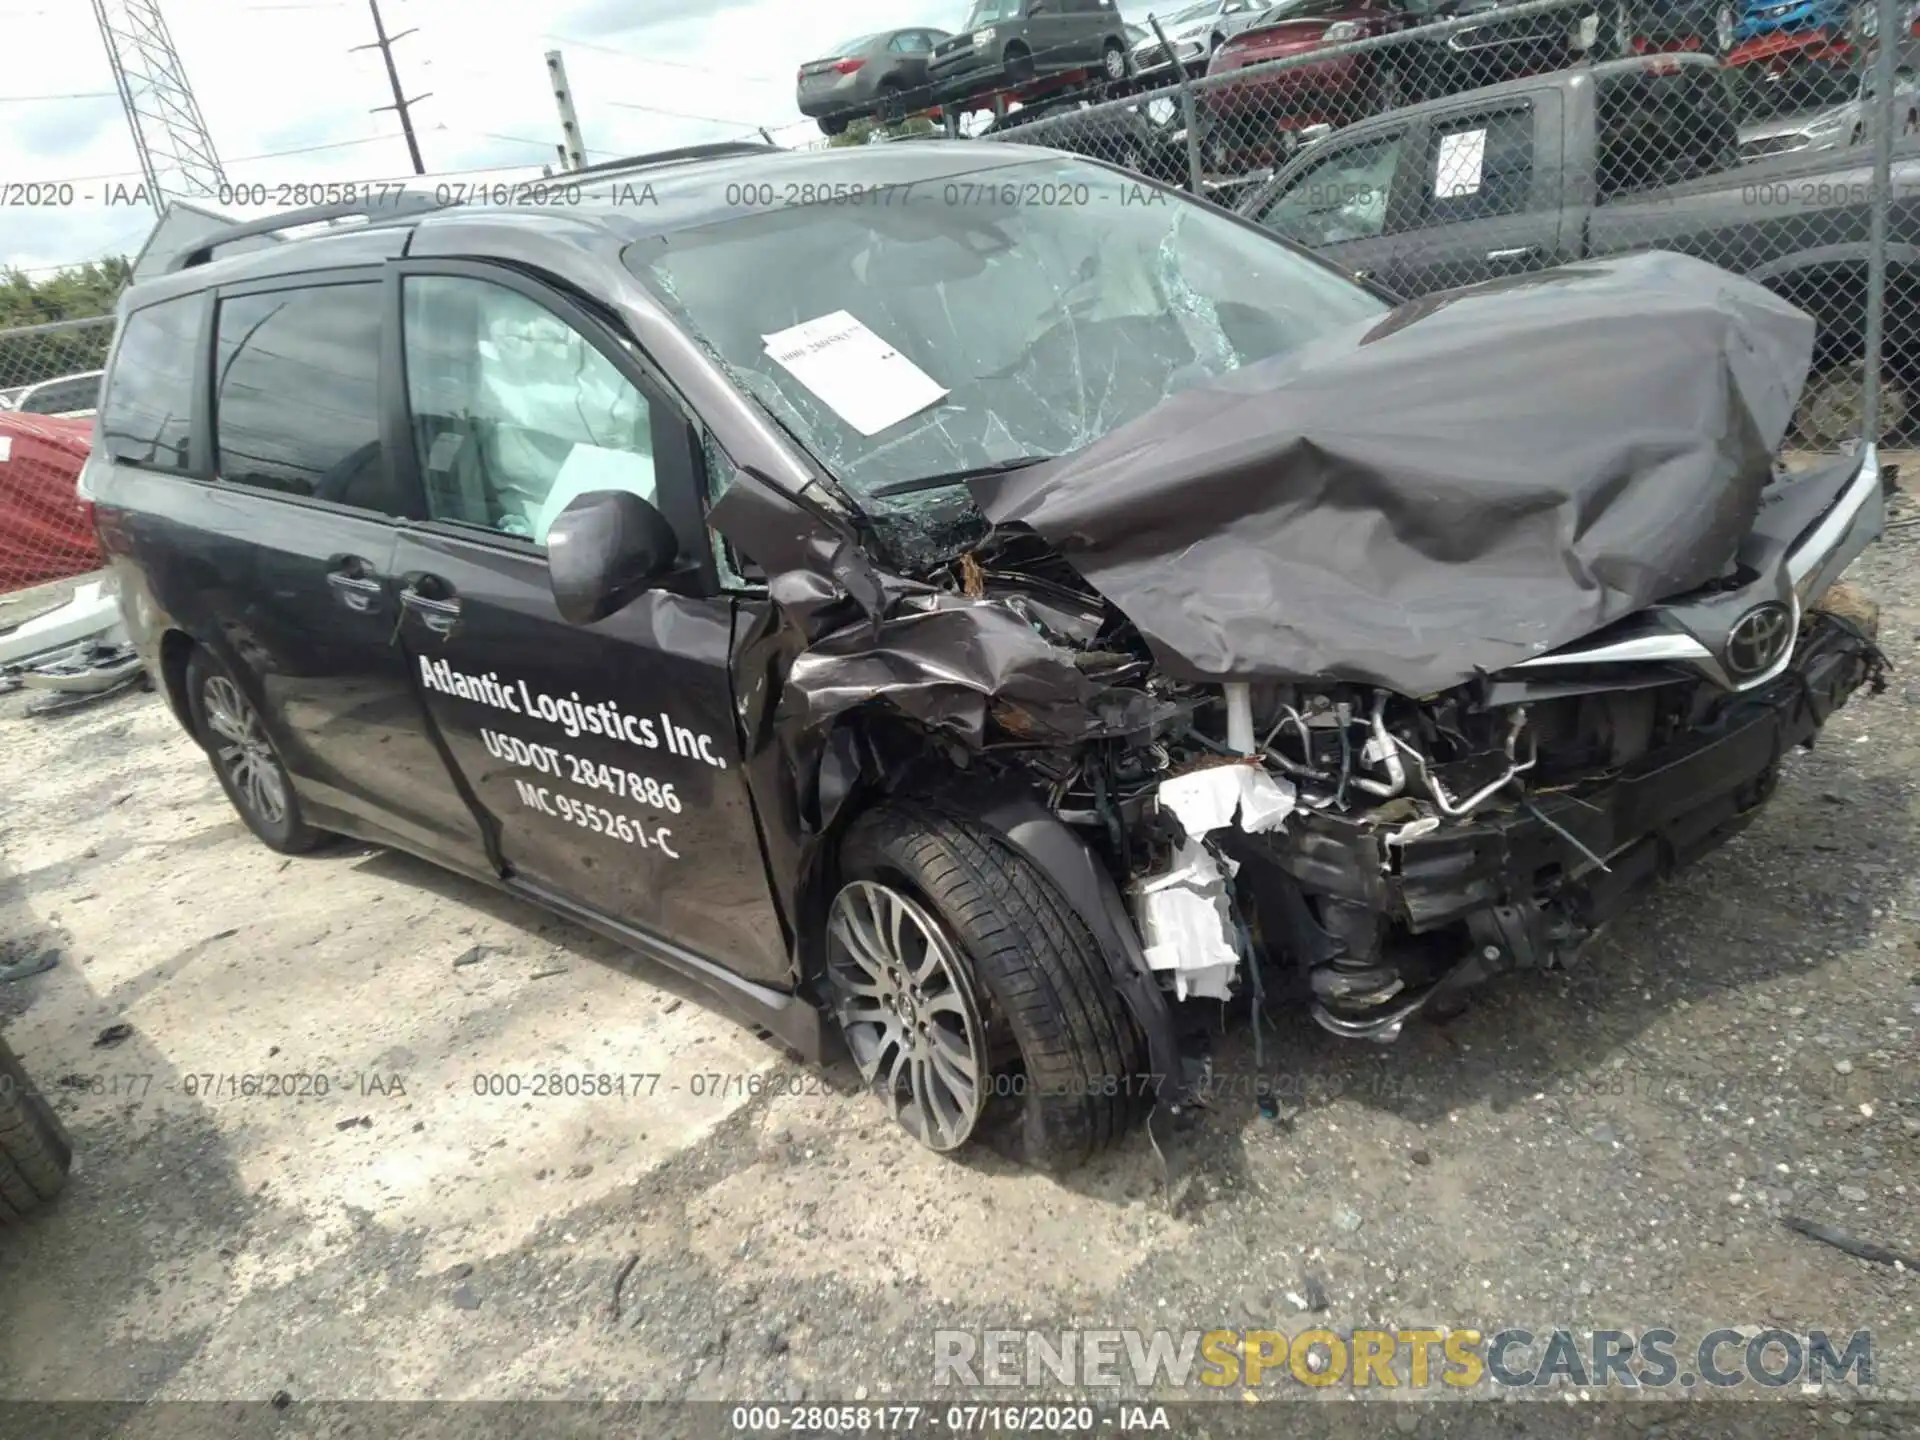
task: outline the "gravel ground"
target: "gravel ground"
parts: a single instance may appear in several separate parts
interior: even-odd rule
[[[956,1164],[916,1150],[842,1071],[808,1070],[700,1004],[696,992],[579,931],[412,860],[356,847],[287,863],[250,841],[157,696],[135,695],[59,719],[24,719],[18,695],[0,703],[0,937],[62,954],[50,973],[0,989],[9,1041],[56,1098],[80,1156],[70,1188],[48,1215],[0,1242],[0,1397],[128,1399],[918,1399],[931,1394],[935,1329],[1307,1327],[1672,1328],[1687,1342],[1718,1326],[1873,1332],[1875,1393],[1830,1399],[1826,1420],[1843,1425],[1861,1398],[1920,1399],[1916,1277],[1790,1233],[1779,1217],[1794,1212],[1910,1252],[1920,1248],[1920,877],[1911,865],[1920,809],[1920,506],[1897,496],[1890,535],[1850,575],[1881,601],[1892,685],[1837,715],[1815,751],[1790,758],[1777,798],[1756,825],[1606,934],[1575,971],[1502,981],[1453,1021],[1419,1024],[1389,1048],[1339,1042],[1296,1014],[1277,1014],[1262,1039],[1285,1106],[1269,1120],[1250,1103],[1251,1036],[1239,1020],[1220,1039],[1220,1102],[1183,1123],[1184,1201],[1170,1214],[1146,1137],[1061,1182],[1025,1173],[990,1152]],[[475,1076],[555,1069],[661,1074],[653,1095],[494,1098],[475,1094]],[[191,1075],[327,1074],[326,1096],[213,1095]],[[1864,1410],[1848,1434],[1911,1434],[1916,1413]],[[1484,1434],[1442,1405],[1397,1429]],[[1635,1428],[1681,1412],[1637,1405]],[[1727,1433],[1755,1433],[1750,1405]]]

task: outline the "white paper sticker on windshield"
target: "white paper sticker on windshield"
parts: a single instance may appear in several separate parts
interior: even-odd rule
[[[0,436],[0,462],[9,462],[11,457],[12,436]]]
[[[1483,128],[1477,130],[1441,135],[1434,181],[1434,195],[1442,199],[1463,197],[1477,193],[1481,187],[1486,146],[1487,131]]]
[[[769,355],[862,435],[872,436],[939,401],[950,392],[844,309],[762,338]]]

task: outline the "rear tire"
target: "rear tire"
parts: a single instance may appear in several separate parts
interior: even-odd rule
[[[854,824],[841,849],[842,890],[834,914],[864,886],[878,886],[904,897],[937,924],[978,1024],[986,1062],[978,1082],[977,1132],[1006,1130],[1026,1163],[1056,1173],[1077,1167],[1121,1138],[1139,1114],[1144,1041],[1087,926],[1037,868],[983,826],[933,809],[894,803],[871,812]],[[845,956],[829,925],[828,987],[836,1015],[855,1046],[861,1002],[847,986]],[[874,1049],[871,1024],[855,1054]],[[960,1033],[960,1006],[951,1004],[954,1034]],[[863,1064],[870,1083],[885,1081]]]
[[[823,135],[830,138],[839,136],[845,132],[849,123],[849,118],[845,116],[828,116],[819,118],[817,123]]]
[[[71,1164],[71,1141],[54,1112],[29,1082],[23,1068],[5,1043],[0,1041],[0,1226],[19,1222],[53,1199],[63,1187]]]
[[[329,835],[305,823],[291,779],[251,699],[223,665],[203,648],[195,648],[186,668],[188,696],[196,731],[227,797],[249,829],[270,849],[286,855],[306,854],[325,842]]]

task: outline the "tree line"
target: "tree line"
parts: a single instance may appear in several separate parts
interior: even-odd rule
[[[119,294],[129,282],[132,262],[122,255],[63,269],[39,278],[17,269],[0,270],[0,390],[103,367],[112,327],[103,325],[25,335],[10,333],[22,327],[112,315]]]

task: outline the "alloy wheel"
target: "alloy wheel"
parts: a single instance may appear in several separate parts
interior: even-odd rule
[[[227,775],[233,787],[261,822],[275,827],[283,822],[287,814],[286,781],[257,713],[233,681],[224,676],[209,677],[201,693],[206,724],[213,735],[215,760]]]
[[[1123,81],[1127,75],[1127,57],[1122,49],[1110,45],[1105,50],[1103,56],[1104,71],[1108,81]]]
[[[1735,19],[1731,6],[1721,6],[1716,14],[1715,27],[1715,41],[1718,55],[1723,57],[1730,53],[1734,47]]]
[[[927,1148],[943,1152],[957,1148],[971,1136],[983,1109],[989,1072],[981,1020],[960,957],[938,921],[916,901],[887,885],[856,880],[842,889],[832,905],[827,926],[827,975],[835,1010],[864,1081],[887,1098],[899,1123]]]

